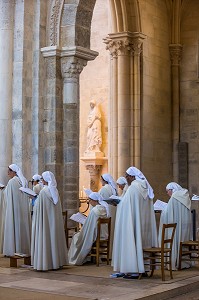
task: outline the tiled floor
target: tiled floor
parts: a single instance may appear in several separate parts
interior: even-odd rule
[[[161,299],[168,299],[172,296],[178,295],[179,293],[188,292],[199,286],[199,267],[195,267],[190,269],[173,272],[174,277],[173,281],[169,279],[169,272],[166,272],[166,281],[162,283],[159,271],[155,271],[155,275],[151,278],[143,278],[140,280],[134,279],[110,278],[110,274],[113,272],[111,266],[104,265],[96,266],[91,264],[82,266],[66,266],[61,271],[37,272],[29,268],[23,268],[19,266],[24,262],[18,262],[19,268],[9,268],[9,258],[0,257],[0,299],[35,299],[40,299],[38,295],[46,295],[49,299],[50,295],[59,299],[64,295],[66,299],[80,299],[117,300],[152,299],[160,299],[160,292],[161,294]],[[13,298],[2,298],[1,295],[6,290],[10,292],[13,291]],[[29,293],[28,296],[23,296],[25,292]],[[21,295],[17,298],[16,295],[20,293],[21,290]],[[37,297],[34,296],[37,292]]]

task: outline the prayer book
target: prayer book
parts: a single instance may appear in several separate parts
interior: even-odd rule
[[[20,187],[19,190],[20,190],[24,193],[32,197],[36,197],[37,195],[34,191],[29,188]]]
[[[6,186],[4,184],[0,183],[0,188],[4,188]]]
[[[161,211],[165,209],[167,205],[167,203],[162,201],[158,199],[157,199],[155,203],[154,204],[154,210],[158,210]]]
[[[81,213],[80,212],[76,212],[78,213],[72,215],[70,218],[70,219],[83,225],[87,217]]]
[[[15,256],[18,256],[24,258],[22,257],[27,257],[31,256],[23,253],[14,253]]]
[[[108,203],[108,204],[113,205],[115,206],[119,204],[121,200],[121,197],[114,195],[113,195],[108,199],[107,199],[102,200]]]
[[[192,200],[199,201],[199,196],[194,194],[193,195],[191,199]]]

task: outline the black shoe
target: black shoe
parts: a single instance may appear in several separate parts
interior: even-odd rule
[[[139,275],[135,274],[125,274],[123,277],[123,278],[128,279],[138,279],[139,277]]]

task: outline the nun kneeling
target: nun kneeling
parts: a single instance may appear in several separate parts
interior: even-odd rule
[[[62,214],[61,204],[57,188],[57,184],[53,172],[47,171],[42,174],[42,179],[44,187],[40,192],[34,207],[32,230],[31,253],[31,262],[35,270],[43,271],[52,270],[58,269],[68,264],[67,250],[64,229]]]
[[[96,192],[92,192],[89,196],[89,203],[91,206],[91,210],[80,232],[76,233],[73,237],[69,251],[69,263],[75,265],[81,265],[86,262],[86,258],[90,251],[92,246],[95,241],[97,237],[97,222],[99,218],[104,218],[109,217],[108,206],[107,204],[100,195],[100,194]],[[108,229],[106,225],[105,225],[101,233],[103,235],[102,238],[106,239],[108,234]]]

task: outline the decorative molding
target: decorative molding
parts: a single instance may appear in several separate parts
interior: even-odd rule
[[[61,13],[63,8],[64,0],[53,0],[53,2],[51,8],[49,22],[49,41],[48,41],[51,47],[52,46],[59,45],[59,31],[60,25]]]
[[[73,56],[74,57],[62,57],[61,60],[61,67],[62,77],[65,78],[78,78],[80,73],[82,72],[83,68],[87,65],[87,61],[84,60]]]
[[[97,57],[99,53],[95,51],[85,48],[79,46],[69,47],[62,47],[54,46],[51,46],[47,47],[41,48],[41,51],[44,57],[56,56],[63,57],[70,57],[74,56],[78,58],[85,59],[83,60],[89,61],[93,60]]]
[[[104,39],[104,43],[106,44],[106,50],[110,51],[112,57],[116,57],[119,55],[130,55],[128,54],[138,55],[142,52],[142,48],[143,40],[145,39],[145,35],[144,34],[135,32],[136,33],[126,32],[122,32],[124,33],[110,34],[109,34],[107,38]]]
[[[169,47],[170,53],[170,57],[172,66],[179,66],[180,64],[180,63],[182,56],[182,48],[183,48],[181,44],[170,44]]]

